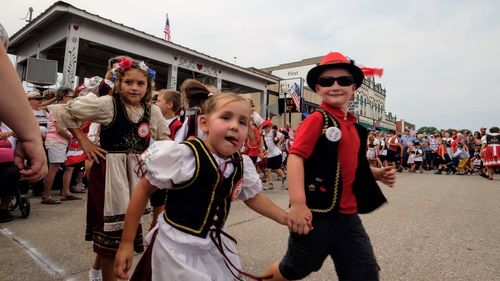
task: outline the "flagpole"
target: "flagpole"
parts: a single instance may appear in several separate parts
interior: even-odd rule
[[[163,34],[164,40],[167,41],[167,32],[166,34],[164,30]],[[165,22],[169,21],[168,20],[168,13],[166,13],[165,16]]]

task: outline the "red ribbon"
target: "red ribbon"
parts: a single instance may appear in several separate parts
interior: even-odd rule
[[[383,73],[383,69],[381,68],[376,68],[362,67],[361,69],[363,72],[365,77],[371,77],[375,76],[382,77]]]

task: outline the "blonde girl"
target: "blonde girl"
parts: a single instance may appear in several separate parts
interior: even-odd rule
[[[87,223],[85,239],[93,242],[94,250],[97,256],[92,268],[97,269],[102,268],[102,280],[116,280],[113,269],[114,257],[120,243],[123,226],[123,222],[131,193],[139,180],[141,173],[138,162],[140,154],[148,147],[150,139],[161,140],[167,138],[169,131],[159,108],[151,103],[152,85],[155,74],[144,62],[122,57],[112,72],[116,78],[112,95],[107,95],[100,97],[89,95],[76,99],[60,110],[57,118],[79,139],[88,159],[94,160],[89,174],[87,216]],[[79,127],[85,121],[100,123],[101,127],[99,135],[100,147],[93,143],[84,135]],[[143,251],[141,226],[136,231],[136,238],[133,244],[133,249],[137,252]],[[98,278],[99,274],[91,270],[90,274],[92,278]],[[149,212],[149,207],[144,207],[142,214]]]
[[[149,245],[130,280],[212,280],[231,280],[240,279],[242,275],[256,278],[240,270],[241,266],[232,238],[224,232],[224,224],[228,214],[232,200],[242,200],[255,211],[281,224],[287,224],[287,214],[261,193],[262,185],[251,159],[239,152],[248,134],[250,118],[250,108],[248,102],[243,98],[234,94],[224,93],[209,98],[204,104],[199,121],[200,128],[206,136],[203,141],[196,137],[182,143],[167,141],[155,142],[142,156],[146,170],[146,176],[141,179],[133,194],[127,213],[122,240],[116,257],[115,270],[118,278],[128,279],[133,257],[133,244],[140,219],[149,197],[157,188],[169,190],[164,213],[159,216],[157,225],[146,237]]]

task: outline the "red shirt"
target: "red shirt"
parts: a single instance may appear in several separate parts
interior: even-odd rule
[[[255,139],[251,140],[248,136],[245,145],[245,149],[243,153],[249,156],[255,157],[259,156],[262,139],[261,134],[258,128],[252,125],[251,128],[252,131]]]
[[[339,212],[345,214],[353,214],[357,213],[357,203],[352,188],[353,183],[355,179],[355,174],[358,164],[358,152],[360,148],[360,140],[355,126],[356,118],[353,114],[349,113],[344,121],[345,114],[340,110],[323,102],[320,106],[336,119],[340,126],[342,135],[339,143],[338,154],[340,165],[342,180],[342,191],[339,209]],[[290,154],[295,154],[307,160],[311,155],[322,132],[323,124],[323,119],[322,114],[316,112],[307,117],[302,123],[297,130],[293,144],[290,150]]]

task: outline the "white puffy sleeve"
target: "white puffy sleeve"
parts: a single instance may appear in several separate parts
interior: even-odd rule
[[[85,96],[78,97],[65,105],[64,106],[50,109],[52,113],[55,112],[56,119],[60,122],[61,126],[68,128],[78,128],[86,121],[91,121],[106,125],[112,121],[114,114],[114,110],[113,97],[109,96],[98,97],[92,93]]]
[[[243,186],[242,190],[237,199],[245,201],[254,197],[260,192],[262,191],[262,182],[251,159],[247,155],[243,155],[243,165],[244,169],[243,176]]]
[[[155,141],[141,156],[146,172],[146,179],[154,186],[160,189],[172,189],[174,183],[180,183],[185,182],[192,178],[196,167],[194,154],[190,148],[186,145],[180,144],[170,140],[164,140],[160,141]]]

